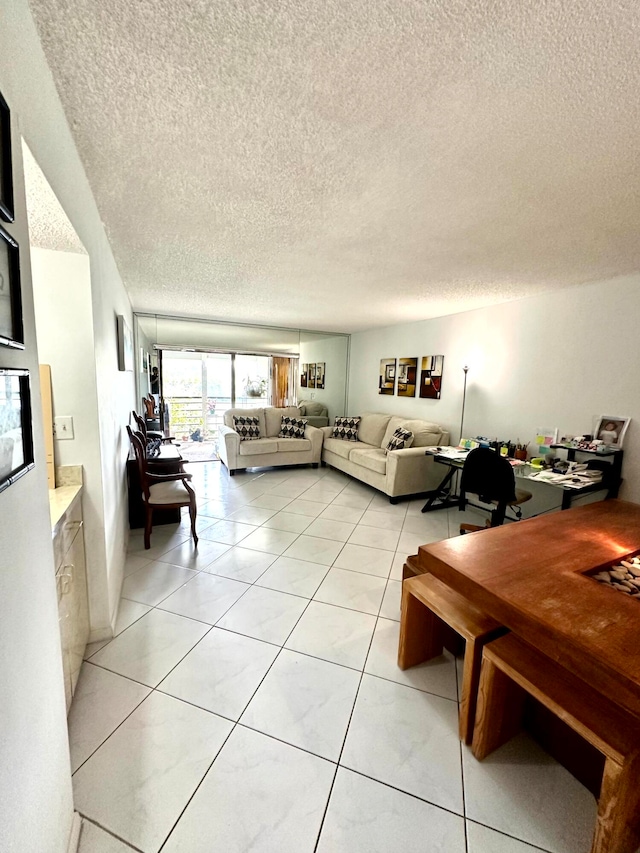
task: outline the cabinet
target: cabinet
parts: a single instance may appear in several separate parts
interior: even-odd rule
[[[53,530],[53,541],[56,570],[56,582],[66,704],[68,713],[77,682],[89,633],[89,620],[84,541],[80,493],[78,493]]]

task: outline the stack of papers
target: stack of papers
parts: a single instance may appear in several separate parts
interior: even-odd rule
[[[528,479],[533,479],[558,485],[568,489],[581,489],[595,484],[601,482],[602,478],[602,472],[598,470],[590,470],[579,473],[558,474],[551,471],[542,471],[530,474]]]
[[[429,447],[425,448],[426,452],[435,455],[441,456],[454,461],[465,460],[469,452],[469,449],[452,446],[440,446],[438,447]]]

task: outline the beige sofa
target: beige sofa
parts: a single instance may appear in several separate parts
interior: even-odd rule
[[[442,479],[442,470],[434,464],[433,457],[425,454],[426,446],[449,445],[449,433],[436,424],[419,419],[412,419],[378,413],[364,413],[358,427],[358,442],[353,442],[331,437],[333,427],[322,427],[324,438],[322,452],[322,462],[372,486],[390,497],[391,503],[395,503],[400,497],[422,493],[436,488]],[[412,445],[408,448],[385,453],[385,449],[394,432],[400,426],[413,432],[414,437]]]
[[[320,461],[323,436],[321,430],[307,424],[305,431],[305,437],[300,439],[279,437],[282,416],[300,417],[298,407],[273,408],[275,407],[250,409],[229,409],[223,415],[224,425],[219,428],[219,456],[232,476],[238,470],[256,467],[309,464],[317,468]],[[258,417],[260,434],[260,439],[242,441],[233,428],[233,415],[244,417]]]

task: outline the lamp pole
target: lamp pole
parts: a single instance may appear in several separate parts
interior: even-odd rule
[[[463,435],[463,429],[465,409],[466,396],[467,378],[469,368],[466,364],[463,368],[464,376],[463,394],[461,415],[459,443],[461,443]]]

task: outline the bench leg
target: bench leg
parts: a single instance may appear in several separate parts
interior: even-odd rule
[[[483,656],[479,684],[477,694],[477,702],[472,747],[473,754],[478,760],[482,760],[493,751],[512,738],[521,728],[524,705],[525,692],[487,658]]]
[[[640,829],[638,811],[639,802],[638,783],[638,774],[640,770],[640,759],[637,753],[621,766],[611,759],[606,760],[598,806],[598,813],[591,853],[635,853],[640,843],[639,833]]]
[[[459,716],[459,737],[463,742],[468,744],[472,743],[482,660],[482,651],[483,645],[472,638],[468,638],[465,647],[463,667],[463,677]]]
[[[443,624],[437,616],[409,592],[407,587],[403,584],[401,621],[398,654],[398,665],[400,669],[404,670],[442,654],[443,650]]]

